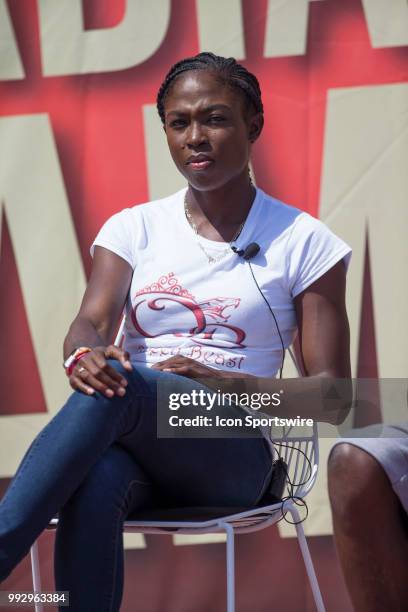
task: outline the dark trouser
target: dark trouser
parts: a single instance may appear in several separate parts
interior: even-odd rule
[[[264,438],[177,438],[157,438],[156,389],[158,379],[173,377],[175,386],[187,392],[198,385],[189,379],[137,365],[129,374],[115,360],[110,362],[128,381],[126,396],[109,399],[98,393],[91,397],[75,391],[66,403],[32,442],[0,504],[0,580],[4,580],[21,560],[52,517],[59,513],[55,550],[55,570],[56,590],[70,591],[70,612],[114,612],[119,610],[123,587],[124,561],[122,530],[124,519],[133,511],[157,505],[178,506],[251,506],[260,500],[269,482],[272,471],[271,455]],[[237,407],[225,406],[216,410],[218,414],[226,417],[237,416]]]

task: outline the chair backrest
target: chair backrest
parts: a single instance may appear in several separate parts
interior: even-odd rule
[[[125,313],[123,313],[117,333],[113,344],[117,346],[121,346],[122,341],[123,343],[124,334],[125,318]]]
[[[316,421],[312,426],[304,426],[300,427],[296,425],[296,419],[292,419],[294,424],[290,424],[290,419],[287,419],[288,424],[284,426],[271,428],[270,433],[270,437],[277,453],[285,462],[287,466],[288,478],[287,484],[291,494],[298,497],[305,497],[313,486],[317,476],[319,460],[318,429]],[[288,347],[288,351],[299,377],[303,376],[294,353],[292,347]]]

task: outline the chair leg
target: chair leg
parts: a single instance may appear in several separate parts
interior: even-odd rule
[[[226,532],[227,540],[226,544],[227,548],[226,552],[227,572],[227,612],[235,612],[235,569],[234,546],[234,531],[232,526],[227,523],[220,523],[220,525]]]
[[[41,580],[39,563],[38,540],[36,540],[32,546],[30,551],[32,571],[33,587],[33,592],[41,592]],[[44,612],[43,604],[39,602],[40,603],[35,603],[35,612]]]
[[[291,515],[295,524],[299,545],[301,550],[313,596],[316,606],[317,612],[325,612],[325,608],[320,589],[318,583],[314,567],[304,532],[299,513],[295,507],[292,507],[287,509]]]

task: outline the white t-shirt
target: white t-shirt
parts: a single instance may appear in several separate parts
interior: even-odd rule
[[[91,255],[95,244],[107,248],[127,261],[134,271],[126,307],[124,348],[129,351],[132,361],[150,365],[180,353],[213,368],[246,373],[261,377],[274,376],[279,370],[282,358],[282,347],[274,319],[255,285],[248,263],[232,251],[215,263],[209,263],[197,240],[215,257],[226,249],[227,244],[209,240],[196,235],[186,218],[184,210],[185,188],[168,197],[125,209],[108,219],[98,234],[91,248]],[[342,258],[347,269],[351,254],[351,248],[318,220],[301,210],[284,204],[258,189],[241,234],[233,246],[243,249],[254,241],[261,247],[259,253],[250,260],[258,284],[274,312],[285,347],[291,344],[296,333],[296,320],[293,299]]]

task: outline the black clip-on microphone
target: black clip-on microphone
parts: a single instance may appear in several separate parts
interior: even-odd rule
[[[254,257],[260,251],[260,247],[257,243],[253,242],[252,242],[244,249],[237,249],[237,247],[231,247],[231,248],[238,256],[243,257],[244,260],[248,261]]]

